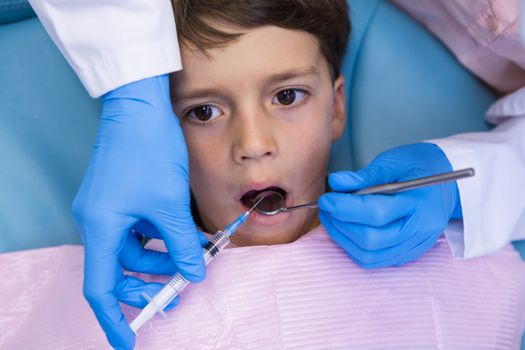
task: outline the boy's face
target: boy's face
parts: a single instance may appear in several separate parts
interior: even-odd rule
[[[189,150],[190,183],[205,230],[212,233],[219,229],[223,229],[251,204],[250,199],[258,192],[272,186],[285,193],[286,207],[314,201],[325,191],[325,180],[331,142],[340,136],[344,128],[345,114],[343,78],[332,81],[327,62],[321,52],[318,40],[309,33],[269,26],[249,30],[242,30],[245,34],[225,47],[207,50],[207,55],[191,50],[182,50],[183,70],[174,74],[172,82],[172,92],[175,112],[179,116]],[[279,244],[291,242],[318,224],[316,210],[306,209],[269,217],[254,213],[231,239],[237,245]]]

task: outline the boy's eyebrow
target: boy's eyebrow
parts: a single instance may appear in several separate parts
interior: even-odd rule
[[[205,97],[221,94],[219,90],[214,88],[206,88],[204,89],[200,89],[188,92],[189,93],[183,94],[177,94],[173,92],[172,95],[172,100],[177,101],[185,99],[189,99]]]
[[[305,75],[317,75],[318,73],[316,67],[312,66],[305,69],[293,69],[283,72],[275,74],[270,76],[268,80],[270,82],[278,82]]]
[[[293,69],[271,75],[267,80],[268,82],[273,83],[283,81],[294,78],[299,76],[310,75],[318,75],[318,70],[313,66],[303,69]],[[200,98],[220,95],[220,90],[213,88],[206,88],[202,89],[199,89],[185,93],[180,94],[172,93],[172,100],[177,101],[187,99]]]

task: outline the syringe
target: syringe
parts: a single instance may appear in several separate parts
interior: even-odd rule
[[[142,296],[149,302],[135,319],[130,324],[130,328],[136,333],[150,319],[158,312],[167,317],[163,311],[168,304],[187,286],[190,282],[183,277],[179,272],[153,297],[142,292]],[[249,210],[243,213],[222,231],[217,231],[212,237],[203,249],[204,261],[205,265],[209,264],[219,252],[223,250],[228,245],[230,241],[229,237],[247,220],[251,212],[259,203],[265,197],[263,197]]]

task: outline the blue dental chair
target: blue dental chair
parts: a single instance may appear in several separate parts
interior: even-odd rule
[[[63,244],[79,244],[80,239],[70,214],[70,206],[87,166],[97,129],[100,101],[90,99],[75,75],[48,36],[26,1],[0,0],[0,253]],[[490,130],[490,126],[484,122],[484,112],[496,98],[490,90],[460,65],[444,46],[423,28],[387,1],[379,0],[350,0],[353,31],[343,69],[346,79],[348,118],[347,129],[342,138],[334,145],[330,165],[331,171],[364,167],[377,153],[397,145],[446,136],[461,132]],[[525,260],[525,241],[513,243]]]

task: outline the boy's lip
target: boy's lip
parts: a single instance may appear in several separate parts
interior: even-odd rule
[[[253,211],[248,219],[248,222],[252,224],[264,226],[276,225],[284,221],[290,214],[290,212],[282,212],[272,216],[269,216],[261,214],[255,211]],[[246,208],[243,204],[241,204],[245,209],[246,210],[250,208]]]
[[[277,187],[282,189],[286,192],[285,201],[285,205],[287,206],[291,205],[288,203],[293,203],[293,196],[289,188],[285,185],[278,181],[274,180],[267,180],[263,181],[258,181],[250,182],[246,185],[242,187],[236,198],[237,201],[241,201],[242,196],[251,190],[260,191],[270,187]]]

